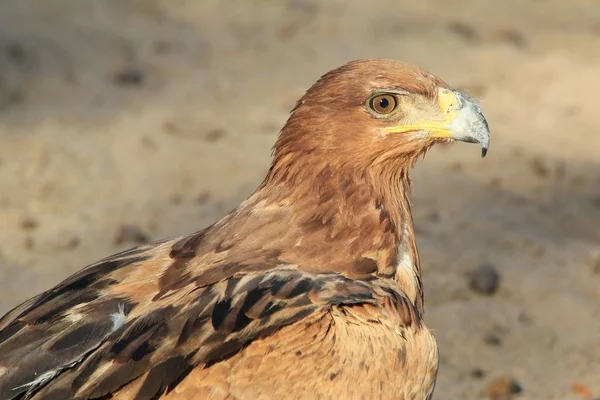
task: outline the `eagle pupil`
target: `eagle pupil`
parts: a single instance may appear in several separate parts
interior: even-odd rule
[[[383,98],[379,100],[379,105],[382,109],[386,109],[389,105],[389,100],[387,98]]]

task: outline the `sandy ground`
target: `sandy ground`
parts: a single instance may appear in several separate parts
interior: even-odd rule
[[[492,145],[487,159],[481,160],[476,146],[460,145],[434,150],[415,170],[415,216],[424,270],[427,324],[436,331],[441,351],[437,399],[485,399],[489,384],[498,377],[512,377],[522,386],[521,399],[586,399],[580,385],[600,397],[600,134],[598,130],[600,79],[600,2],[568,0],[310,1],[126,0],[3,0],[0,5],[0,314],[85,265],[139,241],[180,235],[198,230],[223,215],[248,195],[262,178],[269,163],[270,148],[294,101],[324,72],[351,59],[374,57],[394,58],[416,63],[481,99],[492,130]],[[469,291],[467,273],[482,264],[491,264],[501,273],[500,290],[489,297]]]

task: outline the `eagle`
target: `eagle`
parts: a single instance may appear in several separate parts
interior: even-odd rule
[[[438,366],[438,350],[434,336],[423,323],[423,293],[420,264],[411,211],[411,183],[409,172],[417,160],[436,143],[456,141],[479,143],[484,157],[489,145],[489,127],[478,103],[433,75],[413,65],[393,60],[354,60],[323,75],[297,102],[274,144],[271,165],[262,183],[243,203],[213,225],[190,235],[143,245],[92,263],[52,288],[22,303],[0,319],[0,400],[113,399],[276,399],[295,398],[343,399],[347,398],[430,399],[434,390]]]

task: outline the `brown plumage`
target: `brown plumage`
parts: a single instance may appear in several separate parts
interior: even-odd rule
[[[0,399],[169,399],[372,398],[423,399],[432,396],[438,361],[436,342],[422,322],[423,304],[421,273],[411,214],[409,170],[419,156],[437,141],[480,142],[485,152],[489,141],[487,125],[478,107],[437,78],[413,66],[390,60],[354,61],[324,75],[297,104],[275,143],[273,162],[264,182],[245,202],[214,225],[189,236],[142,246],[107,258],[84,269],[48,291],[16,307],[0,320]]]

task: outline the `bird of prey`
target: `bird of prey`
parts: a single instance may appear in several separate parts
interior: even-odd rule
[[[436,142],[458,141],[479,143],[485,156],[489,143],[489,128],[478,104],[440,79],[415,66],[392,60],[357,60],[324,74],[298,101],[274,144],[272,162],[264,181],[244,202],[214,225],[185,237],[155,242],[116,254],[86,267],[49,290],[21,304],[0,319],[0,399],[132,399],[139,400],[162,399],[428,399],[432,397],[438,368],[438,350],[433,334],[423,325],[423,295],[420,265],[411,213],[409,169]]]

